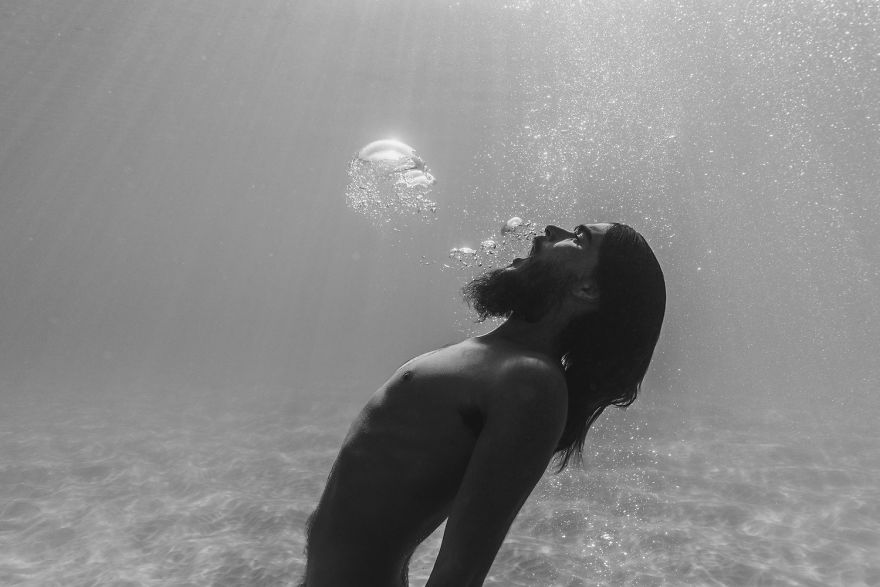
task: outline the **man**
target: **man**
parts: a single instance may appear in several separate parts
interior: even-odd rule
[[[447,519],[447,526],[427,587],[464,587],[481,585],[514,518],[555,454],[561,471],[573,456],[580,457],[588,427],[608,405],[624,406],[633,403],[657,342],[665,308],[665,288],[662,272],[649,246],[639,234],[627,225],[602,223],[576,227],[572,233],[551,225],[534,241],[529,256],[475,279],[464,288],[465,297],[483,319],[491,315],[508,319],[493,332],[421,355],[404,364],[374,395],[352,425],[333,466],[324,493],[308,525],[306,587],[405,587],[409,559],[416,546]]]

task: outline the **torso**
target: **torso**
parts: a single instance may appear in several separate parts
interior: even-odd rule
[[[425,354],[406,363],[377,391],[353,423],[333,467],[317,510],[310,521],[306,583],[310,587],[358,585],[384,587],[406,584],[406,566],[415,547],[444,521],[457,491],[490,406],[504,391],[498,383],[505,370],[522,358],[533,358],[507,345],[488,344],[477,339],[472,339]]]

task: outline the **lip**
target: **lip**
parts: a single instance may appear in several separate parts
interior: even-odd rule
[[[548,238],[544,236],[536,236],[533,240],[531,249],[528,256],[532,256],[538,252],[539,252],[542,245]]]

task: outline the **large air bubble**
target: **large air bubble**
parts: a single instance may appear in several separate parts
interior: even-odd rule
[[[345,192],[349,207],[379,224],[386,224],[403,215],[420,217],[426,220],[433,219],[438,205],[430,196],[436,180],[429,171],[425,162],[410,145],[394,139],[385,139],[372,142],[362,148],[349,164],[349,182]]]

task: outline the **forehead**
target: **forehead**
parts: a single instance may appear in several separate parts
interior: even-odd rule
[[[604,235],[613,225],[610,223],[595,223],[591,224],[587,224],[585,225],[591,233],[600,235]]]

